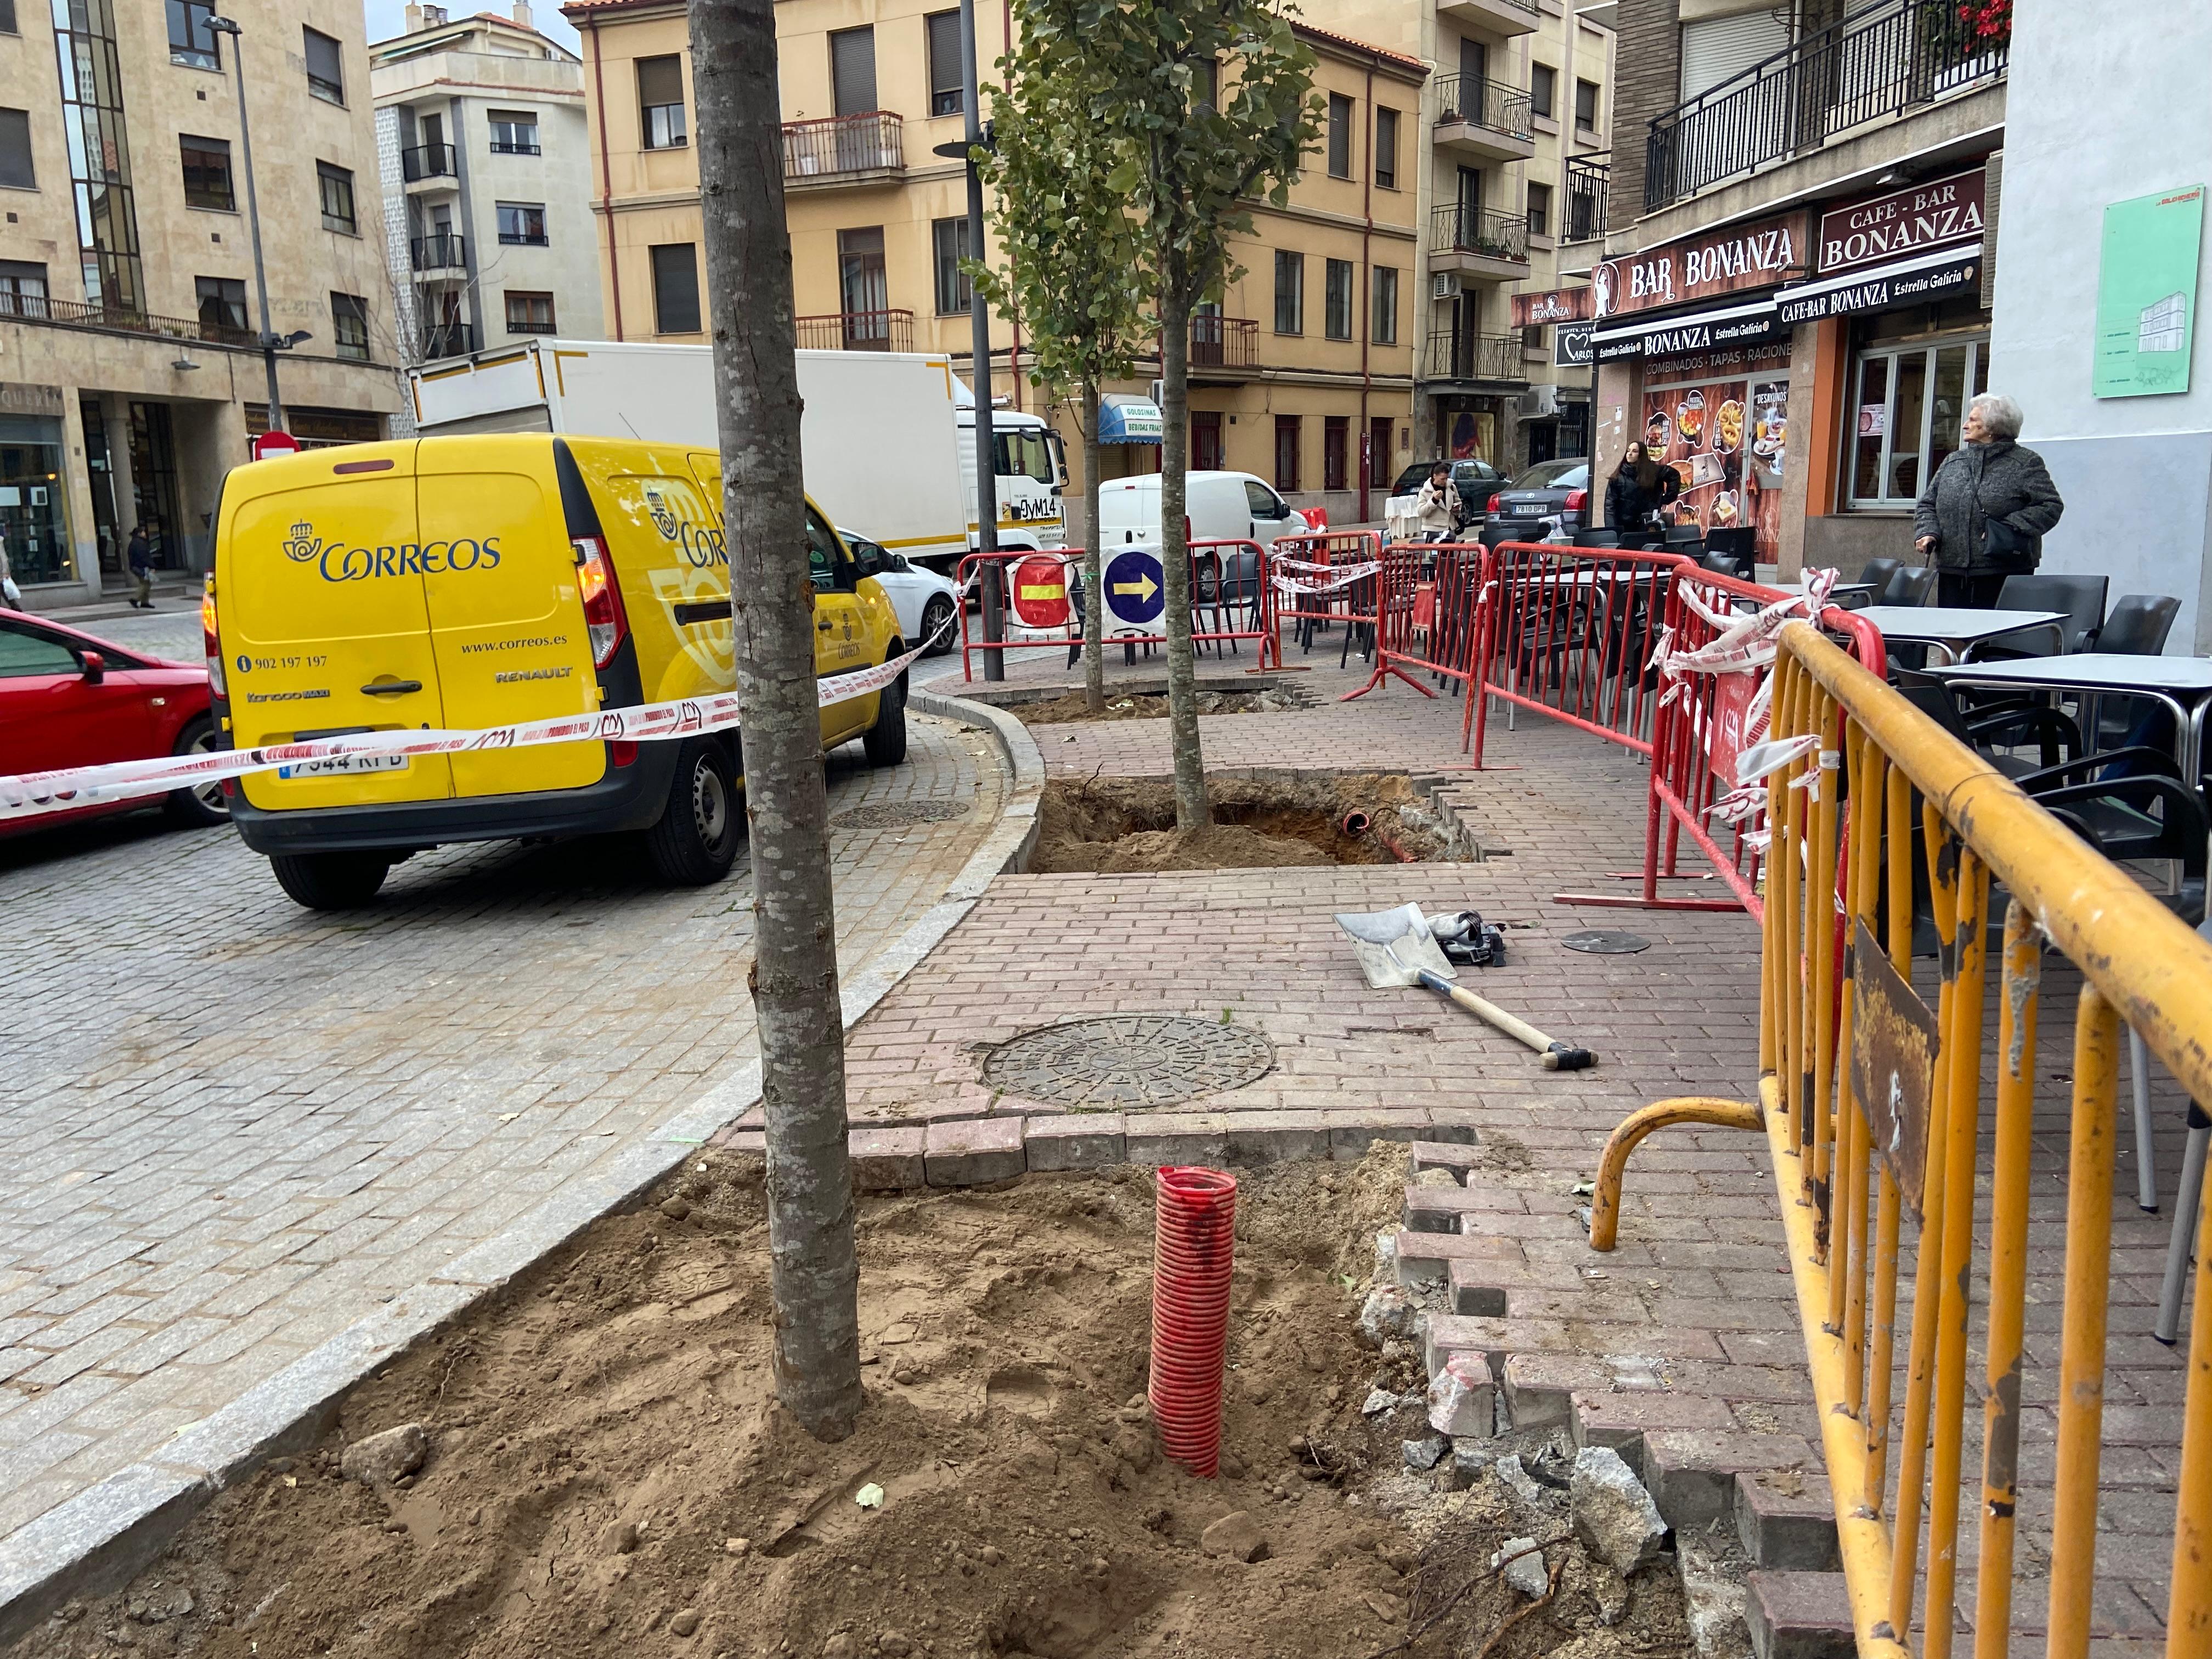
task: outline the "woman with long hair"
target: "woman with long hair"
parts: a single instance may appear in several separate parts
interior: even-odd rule
[[[1680,478],[1674,469],[1654,459],[1645,443],[1632,439],[1626,446],[1621,463],[1607,485],[1606,498],[1607,524],[1618,532],[1623,544],[1649,533],[1654,514],[1663,510],[1679,494]]]

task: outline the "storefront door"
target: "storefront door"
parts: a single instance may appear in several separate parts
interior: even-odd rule
[[[45,416],[0,416],[0,533],[4,533],[13,577],[22,585],[76,580],[64,519],[63,437],[62,422]]]
[[[134,402],[130,404],[130,447],[134,497],[134,523],[148,527],[155,552],[154,564],[157,568],[173,569],[184,568],[185,549],[179,513],[176,463],[169,405],[159,403]]]

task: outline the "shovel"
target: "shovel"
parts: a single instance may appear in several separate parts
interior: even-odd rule
[[[1526,1022],[1455,983],[1456,971],[1438,946],[1431,923],[1416,903],[1379,913],[1336,913],[1335,921],[1353,940],[1355,955],[1369,986],[1378,988],[1420,985],[1443,995],[1538,1053],[1546,1069],[1570,1071],[1587,1068],[1595,1064],[1595,1056],[1586,1048],[1553,1040]]]

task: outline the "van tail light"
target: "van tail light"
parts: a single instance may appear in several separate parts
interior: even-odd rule
[[[611,763],[617,768],[625,768],[635,763],[640,746],[638,742],[631,740],[612,740],[608,744]]]
[[[210,573],[205,580],[200,610],[205,659],[211,691],[217,696],[227,697],[227,685],[219,635],[218,617],[214,575]]]
[[[1586,508],[1589,498],[1587,489],[1578,489],[1566,492],[1564,501],[1564,510],[1569,514],[1579,514]]]
[[[596,668],[607,668],[627,633],[626,615],[611,562],[603,541],[598,537],[572,538],[588,636]]]
[[[1486,511],[1492,514],[1501,513],[1503,509],[1502,495],[1498,494],[1492,494],[1488,499]]]

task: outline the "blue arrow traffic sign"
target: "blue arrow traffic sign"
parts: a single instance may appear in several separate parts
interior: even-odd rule
[[[1103,574],[1107,612],[1115,619],[1132,625],[1147,624],[1159,617],[1164,608],[1164,572],[1160,558],[1153,552],[1133,550],[1118,554],[1109,562]]]

